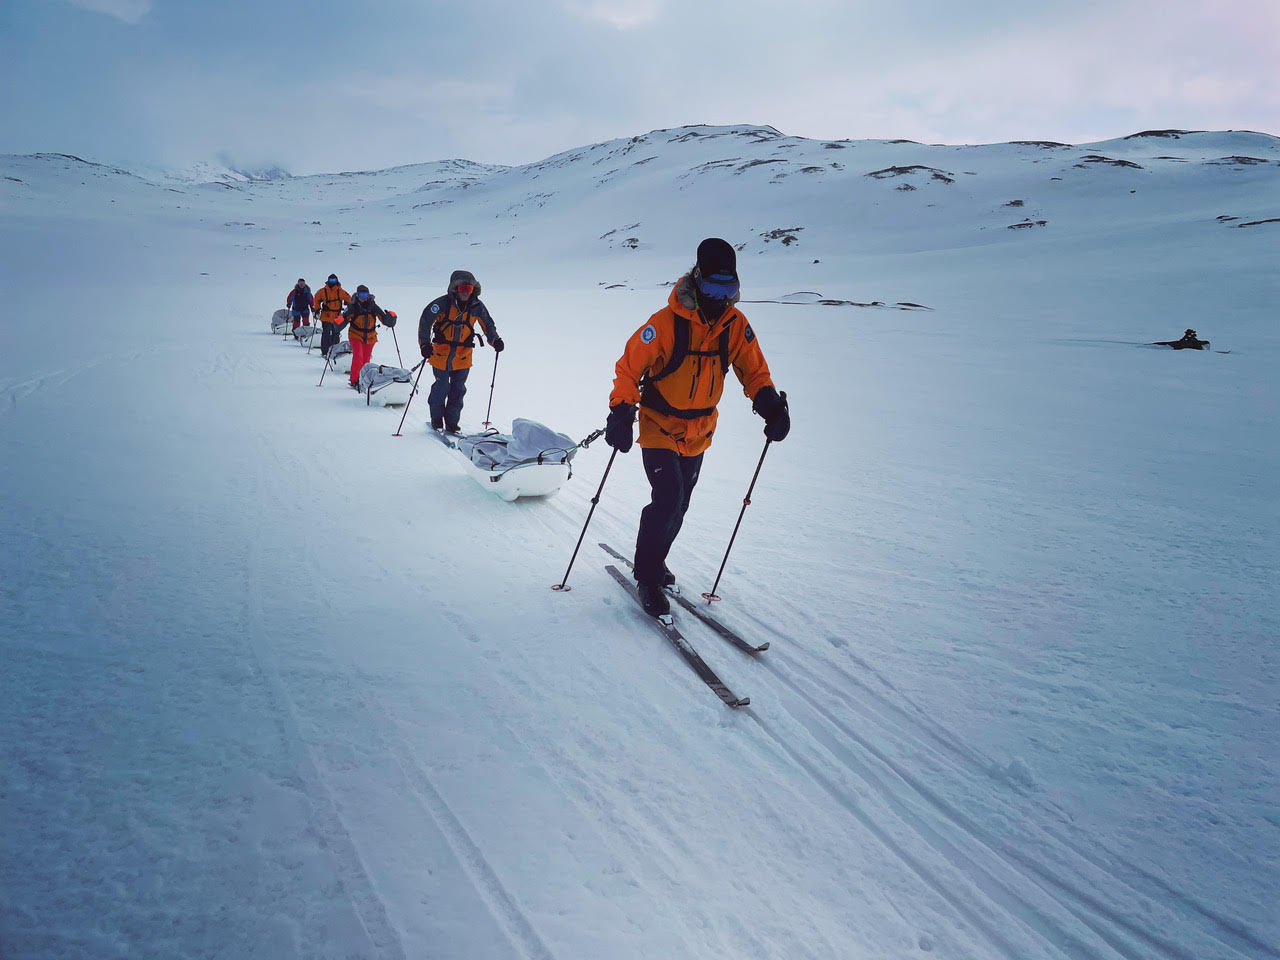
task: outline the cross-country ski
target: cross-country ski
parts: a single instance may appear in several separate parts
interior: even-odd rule
[[[749,697],[738,697],[726,686],[675,626],[672,616],[668,613],[650,617],[655,627],[671,643],[700,679],[729,707],[739,707],[750,705]],[[633,582],[615,566],[609,565],[605,569],[632,598],[643,607],[642,601]]]

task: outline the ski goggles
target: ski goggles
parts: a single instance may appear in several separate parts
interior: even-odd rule
[[[327,286],[340,286],[338,279],[329,279],[326,283]]]
[[[358,300],[365,301],[371,298],[371,293],[367,292],[360,292],[356,294]]]
[[[470,296],[474,291],[474,285],[465,283],[463,283],[458,285],[456,289],[458,294],[465,296]]]
[[[716,273],[704,278],[699,271],[695,271],[695,282],[699,293],[711,299],[722,300],[728,300],[738,295],[740,291],[740,284],[737,278],[727,273]]]

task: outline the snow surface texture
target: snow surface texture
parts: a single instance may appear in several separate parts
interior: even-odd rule
[[[0,158],[0,244],[9,290],[0,368],[0,643],[0,955],[6,957],[605,958],[1273,958],[1278,956],[1277,635],[1280,140],[1256,133],[1162,133],[1082,146],[1011,144],[971,147],[796,140],[768,128],[697,127],[604,143],[513,169],[450,161],[373,172],[262,181],[159,181],[57,155]],[[505,504],[469,481],[449,451],[425,435],[420,398],[396,440],[400,411],[370,406],[299,346],[266,331],[296,277],[369,284],[383,305],[413,319],[457,267],[475,271],[506,344],[493,397],[495,423],[527,415],[579,439],[603,424],[614,360],[709,234],[740,244],[746,310],[793,412],[792,436],[771,448],[722,583],[716,613],[771,650],[752,661],[676,610],[684,632],[750,708],[730,711],[705,688],[605,573],[597,539],[629,552],[647,489],[637,453],[618,457],[565,593],[555,593],[609,454],[603,442],[578,455],[575,475],[554,498]],[[709,589],[764,440],[747,401],[731,390],[672,564],[688,594]],[[463,428],[483,419],[494,354],[478,350]],[[1227,355],[1141,347],[1192,326]],[[412,322],[397,330],[406,359],[414,354]],[[395,358],[385,334],[374,359]]]

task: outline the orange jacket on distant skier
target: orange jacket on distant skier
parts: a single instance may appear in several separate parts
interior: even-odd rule
[[[379,319],[389,326],[395,324],[371,296],[365,302],[353,297],[341,318],[349,325],[349,340],[360,341],[371,345],[376,343],[378,339],[376,330]]]
[[[339,285],[333,286],[326,284],[314,296],[314,309],[320,311],[319,318],[322,322],[341,322],[343,309],[351,300],[351,295]]]
[[[617,365],[610,407],[623,403],[639,406],[639,442],[642,448],[667,448],[686,458],[699,455],[710,446],[718,417],[716,408],[722,394],[728,370],[731,366],[749,400],[763,388],[773,386],[770,372],[754,332],[733,301],[716,321],[705,321],[697,309],[692,279],[688,274],[676,282],[667,305],[631,336]]]
[[[424,356],[429,355],[429,362],[434,369],[444,371],[461,371],[471,368],[473,360],[472,356],[477,334],[487,336],[496,349],[502,346],[494,322],[480,297],[481,289],[473,274],[464,270],[456,270],[451,275],[447,293],[428,304],[420,317],[419,342]],[[471,285],[474,290],[466,301],[460,300],[457,295],[457,287],[463,283]]]

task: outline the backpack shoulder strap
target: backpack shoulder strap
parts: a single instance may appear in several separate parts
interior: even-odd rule
[[[664,366],[661,371],[648,377],[649,382],[656,382],[672,375],[683,363],[689,351],[691,336],[691,325],[689,319],[678,312],[672,311],[674,319],[674,341],[672,355]]]

